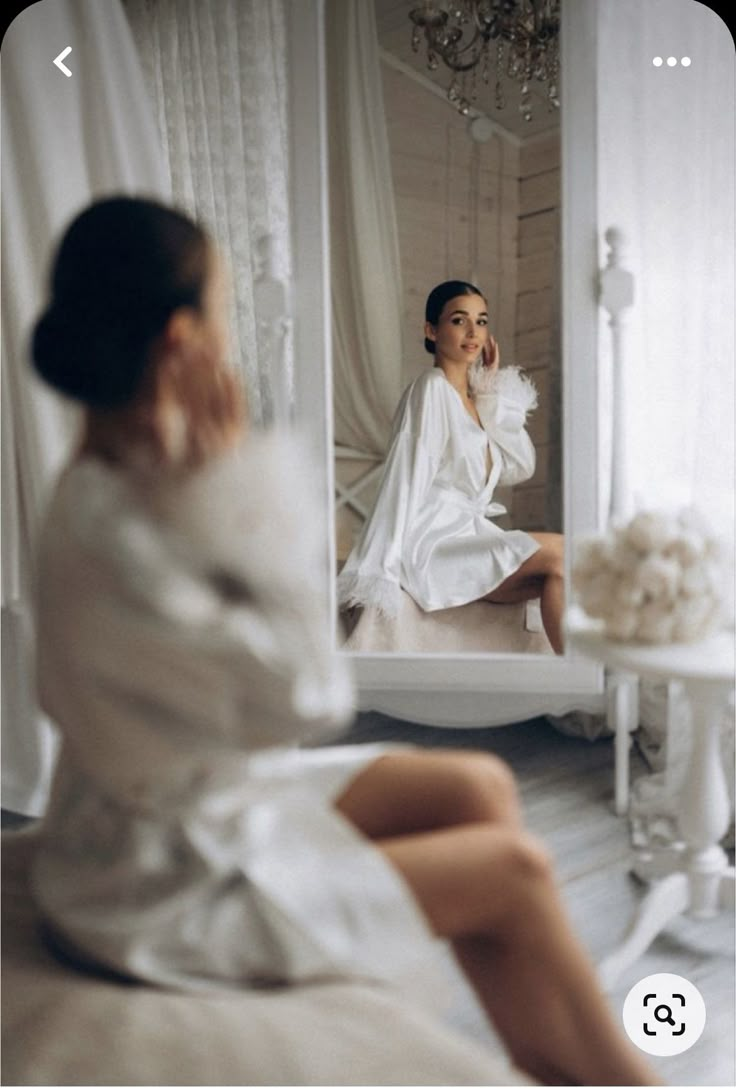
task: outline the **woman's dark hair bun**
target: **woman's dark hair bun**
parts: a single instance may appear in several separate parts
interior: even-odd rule
[[[140,383],[147,359],[146,344],[132,344],[129,331],[127,337],[107,326],[96,327],[90,315],[74,313],[73,308],[54,304],[41,316],[33,332],[32,355],[36,371],[47,383],[60,393],[95,408],[113,408],[122,406],[133,399]]]
[[[118,408],[130,402],[137,394],[156,338],[162,333],[169,317],[180,306],[201,307],[207,272],[208,240],[201,228],[180,212],[154,201],[131,197],[113,197],[95,201],[72,222],[62,240],[51,271],[51,302],[38,320],[32,334],[31,352],[36,372],[57,391],[94,408]]]
[[[480,289],[466,281],[450,280],[441,283],[434,287],[427,297],[425,308],[425,321],[436,327],[445,304],[453,298],[465,295],[477,295],[484,297]],[[435,354],[436,348],[435,343],[426,336],[424,342],[425,350],[431,354]]]

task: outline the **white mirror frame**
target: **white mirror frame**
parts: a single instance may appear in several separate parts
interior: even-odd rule
[[[600,529],[599,430],[597,351],[598,306],[596,294],[597,271],[596,94],[597,5],[594,0],[562,0],[562,277],[563,488],[567,586],[570,578],[571,539]],[[294,260],[293,287],[293,324],[295,371],[294,406],[296,425],[306,434],[317,461],[324,504],[323,518],[331,571],[335,571],[333,446],[324,45],[322,0],[287,0],[291,134],[290,162]],[[561,657],[514,654],[448,656],[440,654],[352,654],[361,710],[381,711],[407,720],[434,725],[495,725],[547,713],[560,714],[573,710],[600,711],[604,709],[603,670],[569,650]],[[331,614],[336,616],[335,579],[327,579]]]

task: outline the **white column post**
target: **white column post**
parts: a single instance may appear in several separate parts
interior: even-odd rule
[[[624,235],[617,227],[610,227],[604,236],[609,248],[607,263],[599,277],[599,303],[608,313],[612,344],[612,362],[613,410],[611,452],[611,490],[608,521],[613,525],[623,522],[630,516],[633,506],[630,484],[626,413],[627,405],[626,395],[627,391],[626,312],[634,302],[634,277],[623,265]],[[629,800],[629,765],[630,735],[637,728],[639,715],[638,680],[633,673],[613,671],[607,677],[608,702],[607,707],[608,724],[615,732],[615,810],[620,816],[627,811]]]

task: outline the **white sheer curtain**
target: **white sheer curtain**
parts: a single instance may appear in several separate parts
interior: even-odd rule
[[[730,32],[714,10],[690,0],[599,0],[598,103],[600,133],[598,160],[600,227],[620,227],[627,240],[626,266],[635,274],[635,301],[626,321],[626,429],[631,493],[635,506],[697,506],[734,552],[734,51]],[[688,711],[672,688],[668,703],[663,686],[641,685],[641,744],[656,774],[638,779],[631,794],[634,842],[641,846],[665,843],[674,833],[676,790],[689,756]],[[722,746],[726,769],[733,767],[733,708],[723,716]],[[609,329],[601,320],[601,361],[611,360]],[[724,595],[733,603],[733,587],[725,586]],[[606,248],[601,238],[601,265]]]
[[[627,267],[635,273],[636,299],[628,321],[627,424],[631,490],[638,506],[697,505],[709,519],[714,529],[733,540],[734,492],[734,52],[730,32],[714,10],[690,0],[601,0],[598,55],[599,163],[600,227],[618,226],[628,239]],[[609,352],[608,330],[602,330],[602,352]]]
[[[151,95],[174,202],[189,211],[208,228],[226,256],[232,280],[232,337],[234,361],[242,369],[248,391],[251,414],[255,422],[270,423],[282,407],[274,404],[274,392],[291,386],[289,375],[272,374],[272,321],[278,321],[278,314],[259,323],[256,282],[265,238],[269,237],[272,276],[288,284],[291,268],[288,206],[285,14],[282,0],[125,0],[125,7],[140,54],[146,84]],[[288,340],[282,358],[275,362],[291,370]]]
[[[336,443],[383,456],[402,387],[402,299],[399,251],[374,6],[364,0],[326,0],[327,95],[330,156],[331,275],[333,315],[334,428]]]
[[[37,712],[33,683],[30,605],[31,559],[38,521],[49,487],[68,453],[78,417],[31,376],[28,357],[28,332],[45,299],[51,248],[70,219],[97,194],[125,191],[167,196],[166,177],[134,47],[119,0],[43,0],[22,12],[11,25],[3,42],[2,69],[2,615],[2,803],[5,808],[34,816],[44,809],[55,752],[55,738],[49,723]],[[66,44],[73,47],[65,62],[73,74],[67,78],[52,62]]]

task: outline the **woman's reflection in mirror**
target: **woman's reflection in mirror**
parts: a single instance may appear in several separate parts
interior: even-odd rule
[[[391,441],[375,505],[338,579],[338,598],[342,608],[374,606],[391,618],[398,614],[401,591],[408,593],[422,610],[432,612],[483,600],[506,605],[540,598],[542,623],[554,652],[562,653],[561,619],[563,608],[563,536],[557,533],[504,530],[493,520],[507,511],[493,496],[498,487],[516,485],[534,474],[536,455],[525,425],[527,415],[537,404],[536,390],[528,377],[515,366],[500,367],[500,348],[489,330],[488,304],[479,289],[470,283],[453,280],[441,283],[430,292],[425,307],[425,349],[434,356],[434,366],[415,379],[404,392],[394,419]]]

